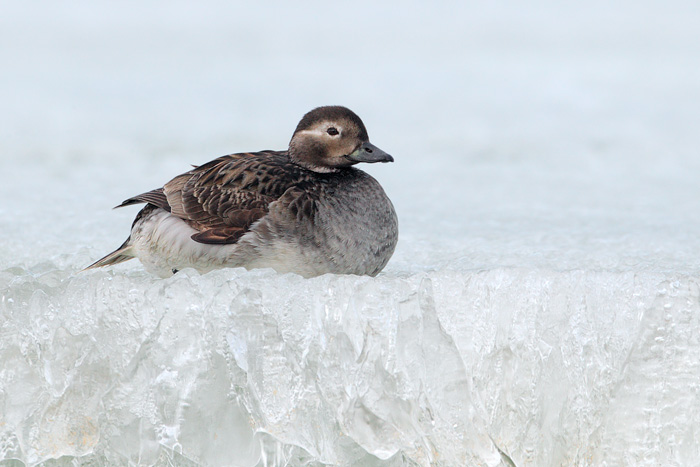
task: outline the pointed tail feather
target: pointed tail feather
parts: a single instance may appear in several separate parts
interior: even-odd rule
[[[84,269],[83,271],[99,267],[118,264],[129,260],[135,257],[132,251],[132,248],[128,241],[131,239],[127,239],[121,247],[111,253],[100,259]]]

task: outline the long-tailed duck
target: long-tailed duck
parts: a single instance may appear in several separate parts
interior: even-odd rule
[[[294,132],[287,151],[264,151],[223,156],[176,177],[160,188],[129,198],[117,207],[146,203],[133,222],[130,236],[118,249],[92,264],[87,269],[116,264],[137,257],[149,271],[163,277],[170,276],[182,268],[191,267],[203,272],[223,267],[272,268],[280,272],[292,272],[308,277],[329,273],[376,276],[384,267],[394,252],[398,237],[398,221],[393,205],[378,182],[368,174],[351,166],[357,163],[393,162],[392,157],[369,142],[367,131],[361,119],[349,109],[339,106],[318,107],[304,115]]]

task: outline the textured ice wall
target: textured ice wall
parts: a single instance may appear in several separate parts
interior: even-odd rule
[[[700,434],[694,425],[700,417],[700,337],[699,284],[694,277],[576,271],[561,273],[507,269],[468,273],[425,273],[396,277],[367,278],[326,276],[310,280],[264,271],[223,270],[201,276],[188,270],[167,280],[156,280],[137,271],[127,274],[103,271],[68,276],[48,262],[32,271],[2,270],[0,361],[0,459],[19,459],[31,466],[54,458],[109,465],[135,464],[274,465],[309,463],[384,465],[508,465],[499,448],[518,465],[690,465],[700,457]]]

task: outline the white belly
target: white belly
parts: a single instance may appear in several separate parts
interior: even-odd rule
[[[140,219],[133,227],[131,234],[131,242],[134,253],[149,271],[162,277],[167,277],[173,274],[173,270],[191,267],[203,272],[226,266],[227,261],[236,248],[236,244],[226,245],[214,245],[195,242],[191,237],[196,231],[181,219],[162,209],[157,209]]]
[[[202,273],[224,267],[271,268],[281,272],[292,272],[309,277],[325,272],[318,269],[302,255],[298,247],[283,241],[262,245],[257,240],[257,235],[253,232],[246,233],[237,244],[217,245],[200,243],[190,239],[192,235],[198,232],[181,219],[162,209],[157,209],[136,222],[131,233],[131,243],[133,251],[148,271],[163,277],[169,277],[177,270],[190,267]]]

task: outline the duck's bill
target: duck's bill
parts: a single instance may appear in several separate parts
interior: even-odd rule
[[[364,162],[368,163],[385,162],[393,162],[394,160],[392,156],[370,143],[367,142],[362,144],[359,148],[349,155],[345,156],[347,159],[353,162]]]

